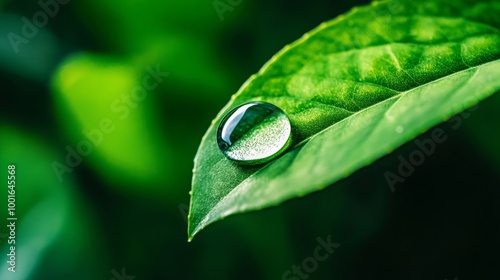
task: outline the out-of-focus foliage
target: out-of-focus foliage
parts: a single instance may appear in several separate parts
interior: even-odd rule
[[[58,153],[35,135],[23,132],[9,126],[1,125],[0,130],[0,164],[6,171],[8,165],[15,165],[16,198],[15,217],[19,220],[15,221],[16,237],[14,244],[6,237],[0,245],[1,256],[7,260],[11,245],[16,247],[16,272],[12,273],[7,269],[11,266],[5,260],[0,266],[0,279],[18,280],[31,279],[46,279],[52,275],[74,279],[87,279],[98,278],[106,272],[106,267],[102,261],[106,259],[107,250],[99,250],[99,255],[95,254],[95,248],[103,248],[102,239],[96,226],[96,220],[95,213],[83,205],[89,202],[82,198],[80,192],[77,188],[78,184],[71,178],[61,183],[53,176],[52,165],[53,161],[59,158]],[[0,216],[2,223],[7,220],[7,205],[3,203],[7,198],[7,194],[2,201],[2,210]],[[74,271],[80,271],[82,263],[87,263],[87,269],[75,275]],[[0,233],[9,233],[4,225]],[[58,261],[57,265],[52,264],[56,258]],[[94,258],[93,262],[87,261]]]
[[[171,142],[162,132],[161,122],[157,112],[158,108],[153,106],[153,93],[149,87],[154,88],[166,78],[162,72],[158,73],[155,65],[142,73],[129,64],[115,59],[84,54],[66,60],[55,75],[53,88],[61,122],[74,144],[65,147],[67,153],[75,152],[81,157],[90,162],[103,177],[110,177],[112,182],[121,188],[128,185],[137,186],[141,185],[141,192],[153,188],[168,190],[165,186],[172,182],[174,159]],[[64,177],[66,172],[61,171],[59,176]]]

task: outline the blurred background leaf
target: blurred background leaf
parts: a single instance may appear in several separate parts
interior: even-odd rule
[[[51,147],[38,137],[31,134],[21,132],[14,128],[6,126],[0,126],[0,151],[0,165],[6,167],[12,164],[16,165],[16,228],[16,243],[8,243],[6,238],[0,245],[2,256],[7,256],[10,252],[10,246],[16,246],[16,274],[7,270],[10,264],[4,260],[0,268],[0,278],[5,279],[46,279],[52,275],[76,279],[87,279],[98,278],[106,272],[107,251],[96,223],[95,213],[83,205],[89,202],[82,198],[74,180],[70,179],[63,184],[58,182],[52,171],[51,163],[60,157]],[[7,196],[0,201],[1,211],[0,219],[7,222]],[[75,275],[74,271],[78,271],[83,263],[87,263],[87,269]],[[10,230],[3,225],[1,233],[9,234]],[[100,247],[98,256],[94,250]],[[87,259],[95,259],[90,263]],[[54,264],[56,258],[58,262]]]
[[[97,172],[101,172],[102,176],[107,177],[117,186],[123,187],[128,185],[141,186],[140,190],[144,192],[146,188],[156,188],[162,190],[168,190],[165,185],[172,177],[173,156],[169,139],[160,134],[162,130],[158,122],[159,118],[153,107],[151,98],[147,98],[153,94],[141,85],[142,76],[151,76],[147,72],[142,73],[129,64],[112,58],[102,57],[83,53],[68,59],[63,63],[54,78],[54,92],[63,125],[68,133],[72,145],[66,146],[67,155],[76,153],[75,158],[81,157],[92,162]],[[159,83],[150,78],[153,83]]]

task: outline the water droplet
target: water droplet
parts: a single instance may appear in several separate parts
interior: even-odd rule
[[[291,142],[291,127],[289,119],[281,109],[269,103],[263,102],[250,102],[237,107],[231,111],[224,117],[219,125],[217,132],[217,140],[219,148],[227,158],[245,164],[260,164],[271,160],[286,150]]]

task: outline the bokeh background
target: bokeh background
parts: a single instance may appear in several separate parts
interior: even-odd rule
[[[233,217],[210,226],[188,243],[186,221],[193,159],[202,136],[217,113],[250,75],[256,72],[276,52],[319,24],[368,1],[266,1],[260,0],[218,1],[231,7],[220,15],[211,0],[168,1],[150,0],[86,0],[44,1],[58,4],[46,6],[34,1],[0,0],[0,173],[7,176],[7,164],[17,165],[17,273],[7,272],[7,179],[0,181],[0,279],[283,279],[283,273],[312,255],[320,237],[342,245],[308,275],[308,279],[498,279],[500,275],[500,175],[500,157],[498,125],[500,98],[492,97],[467,114],[458,115],[460,126],[444,123],[439,126],[449,137],[413,174],[391,192],[384,176],[385,171],[397,172],[400,155],[406,157],[418,146],[410,142],[367,168],[323,191],[262,211]],[[50,13],[42,27],[27,27],[26,21],[44,23],[43,13]],[[24,33],[29,34],[13,45],[11,32],[20,36]],[[431,130],[419,138],[428,140]],[[307,279],[295,275],[285,279]]]

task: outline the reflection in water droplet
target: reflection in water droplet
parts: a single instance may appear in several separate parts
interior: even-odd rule
[[[250,102],[235,108],[224,117],[219,125],[217,132],[217,142],[220,149],[226,157],[232,160],[247,164],[258,164],[266,162],[274,158],[286,150],[291,142],[291,126],[288,118],[282,110],[272,104],[264,102]]]

